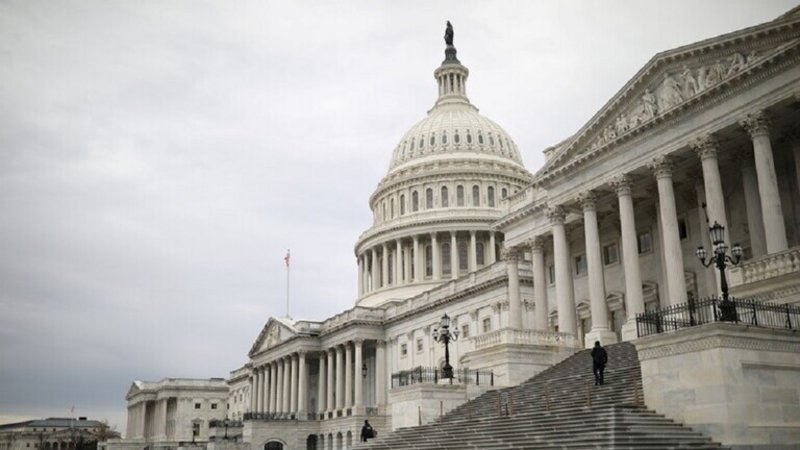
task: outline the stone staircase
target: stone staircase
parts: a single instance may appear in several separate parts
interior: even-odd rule
[[[661,416],[643,405],[640,365],[635,347],[627,342],[606,347],[609,358],[603,386],[594,386],[590,350],[581,351],[517,386],[490,391],[460,406],[431,424],[401,429],[352,447],[358,449],[590,449],[604,448],[625,449],[721,449],[720,445],[687,427]]]

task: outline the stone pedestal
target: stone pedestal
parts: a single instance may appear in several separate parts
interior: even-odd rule
[[[691,427],[728,447],[739,449],[782,449],[795,448],[800,439],[800,336],[790,331],[757,328],[725,323],[713,323],[664,334],[644,337],[634,341],[641,363],[644,398],[647,406],[668,417]]]
[[[389,392],[389,402],[391,406],[392,430],[430,423],[467,401],[469,397],[467,386],[458,384],[415,384],[396,388]]]
[[[606,328],[607,329],[593,329],[585,335],[584,340],[585,348],[590,348],[594,347],[595,341],[599,341],[602,346],[613,344],[617,342],[617,336],[615,332]]]
[[[635,316],[634,318],[629,319],[623,324],[621,332],[622,336],[622,341],[626,342],[634,340],[638,338],[637,326]]]

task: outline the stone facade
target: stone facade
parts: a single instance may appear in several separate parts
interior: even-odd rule
[[[800,303],[800,132],[800,14],[794,10],[771,22],[664,52],[651,59],[581,130],[545,152],[546,164],[533,175],[525,169],[514,141],[495,123],[479,115],[466,96],[467,69],[455,57],[455,47],[434,74],[440,94],[426,118],[414,125],[395,148],[388,171],[369,200],[375,223],[355,243],[358,291],[355,307],[320,322],[274,317],[268,320],[250,350],[248,364],[232,372],[227,388],[230,417],[244,419],[242,448],[349,448],[366,419],[381,433],[423,421],[469,398],[470,384],[465,377],[453,387],[434,384],[392,387],[395,374],[415,368],[441,368],[445,349],[434,340],[434,329],[446,313],[461,336],[449,346],[451,363],[458,369],[491,371],[496,386],[516,384],[599,339],[603,344],[637,339],[636,314],[720,293],[719,275],[694,257],[697,246],[711,247],[707,224],[716,222],[726,227],[726,242],[744,246],[744,261],[727,271],[733,293],[781,303]],[[701,396],[738,405],[714,405],[713,411],[740,411],[744,404],[726,392],[752,378],[765,386],[746,390],[747,401],[763,409],[770,422],[759,429],[778,441],[792,438],[797,428],[793,405],[798,393],[783,386],[793,378],[794,357],[768,349],[749,349],[744,356],[721,349],[710,349],[721,367],[738,367],[735,381],[669,398],[646,394],[649,405],[672,415],[670,401],[683,402],[702,412]],[[676,369],[650,363],[644,346],[645,385],[654,386],[662,373],[681,391],[681,377],[699,353],[687,353],[670,362]],[[741,444],[730,430],[742,417],[707,426],[706,430],[727,445]],[[133,438],[142,438],[142,423],[133,407]],[[679,417],[699,423],[700,411]],[[784,432],[767,429],[782,420]],[[785,394],[785,403],[771,401]],[[780,338],[761,340],[774,345]]]
[[[19,422],[0,425],[0,450],[72,450],[79,449],[91,442],[96,442],[99,448],[103,447],[108,439],[114,439],[119,437],[119,433],[110,429],[106,423],[94,420],[89,420],[85,417],[77,418],[52,418]]]

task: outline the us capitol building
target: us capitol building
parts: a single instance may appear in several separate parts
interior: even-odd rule
[[[127,438],[109,444],[109,449],[173,449],[201,445],[211,449],[342,449],[356,444],[365,418],[381,433],[429,422],[488,389],[516,385],[593,343],[634,342],[641,361],[644,400],[649,408],[707,433],[725,445],[769,446],[776,439],[800,442],[800,337],[790,331],[717,323],[639,338],[636,315],[720,295],[720,270],[705,266],[695,254],[697,246],[712,250],[709,224],[722,225],[725,244],[740,243],[742,261],[723,269],[731,295],[779,305],[800,305],[800,10],[795,9],[770,22],[656,54],[576,133],[544,151],[546,163],[534,173],[525,168],[515,141],[498,124],[481,115],[466,95],[469,70],[458,60],[449,25],[444,60],[433,73],[438,96],[425,117],[411,127],[392,150],[388,171],[369,199],[375,222],[355,242],[358,294],[354,307],[320,322],[272,316],[254,340],[245,365],[231,372],[229,379],[137,381],[129,389]],[[448,348],[456,379],[441,380],[446,348],[435,340],[445,313],[460,336]]]

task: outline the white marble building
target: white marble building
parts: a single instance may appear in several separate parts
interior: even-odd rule
[[[718,222],[726,227],[727,243],[740,243],[746,252],[742,263],[727,272],[733,295],[780,303],[800,304],[800,21],[800,12],[793,10],[774,21],[656,54],[578,132],[545,151],[546,163],[533,174],[524,167],[514,141],[500,126],[480,115],[467,98],[468,69],[459,63],[452,45],[434,75],[439,95],[427,116],[411,128],[395,147],[388,171],[369,200],[375,222],[356,242],[358,297],[353,308],[320,322],[271,317],[249,351],[249,363],[231,373],[228,401],[231,418],[244,418],[243,440],[250,449],[295,448],[345,449],[357,440],[362,422],[367,418],[380,432],[428,421],[487,388],[487,383],[392,385],[393,375],[419,367],[442,367],[445,348],[434,342],[432,330],[446,312],[462,335],[449,349],[455,369],[491,373],[493,385],[516,384],[598,339],[605,344],[637,338],[636,313],[719,293],[718,272],[702,266],[694,254],[698,245],[710,249],[708,223]],[[790,387],[788,403],[760,425],[766,443],[776,430],[800,431],[800,407],[791,407],[800,393]],[[671,401],[648,392],[653,366],[643,367],[647,404],[657,410]],[[779,352],[770,356],[781,368],[759,368],[800,373],[800,362]],[[703,428],[702,417],[680,417],[728,443],[742,442],[713,427]],[[788,336],[780,348],[789,353],[800,351],[800,345]],[[750,399],[742,408],[759,415],[760,402]],[[675,357],[650,350],[648,358]]]

